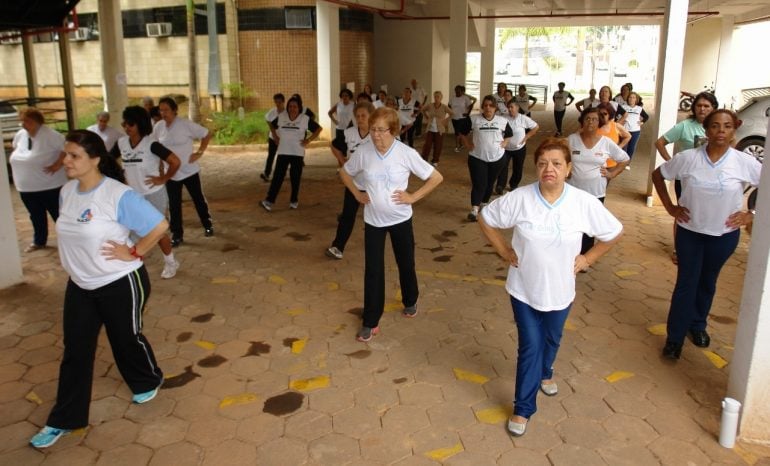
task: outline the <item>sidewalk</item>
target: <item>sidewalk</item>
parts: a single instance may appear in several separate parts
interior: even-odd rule
[[[770,465],[770,449],[743,443],[728,451],[717,444],[721,401],[725,394],[749,240],[743,233],[739,247],[722,272],[710,322],[711,349],[704,352],[687,342],[680,361],[672,365],[659,358],[676,267],[670,262],[672,221],[662,208],[644,206],[650,134],[644,134],[631,169],[612,182],[606,204],[622,221],[626,230],[619,244],[587,273],[578,275],[578,291],[555,367],[559,395],[538,398],[539,408],[524,437],[512,439],[503,427],[513,398],[517,338],[504,282],[507,268],[484,242],[477,225],[464,220],[470,206],[466,153],[455,154],[449,135],[439,167],[445,183],[415,207],[416,255],[421,288],[418,317],[402,318],[396,267],[388,245],[386,310],[379,335],[368,344],[354,341],[363,299],[363,223],[360,217],[341,262],[323,256],[333,237],[343,194],[333,156],[325,148],[308,151],[298,210],[289,210],[288,178],[271,214],[258,207],[268,188],[258,177],[264,163],[264,151],[211,149],[202,160],[202,180],[215,222],[216,237],[205,238],[190,201],[185,201],[185,244],[176,250],[182,265],[175,279],[161,280],[162,259],[157,251],[146,259],[153,287],[144,318],[144,330],[168,379],[156,399],[145,405],[131,405],[129,391],[117,371],[104,334],[97,357],[90,427],[65,437],[42,453],[26,445],[29,438],[43,425],[54,401],[61,353],[61,309],[66,278],[54,247],[22,256],[26,283],[0,293],[0,464],[141,465],[517,465],[686,465]],[[21,249],[33,235],[25,209],[13,192]],[[529,150],[554,129],[550,111],[533,113],[542,128]],[[529,157],[523,183],[534,182],[534,165]],[[569,113],[564,130],[577,129],[576,115]]]

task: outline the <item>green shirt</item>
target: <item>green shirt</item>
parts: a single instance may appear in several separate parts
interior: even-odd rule
[[[674,154],[678,153],[685,150],[694,148],[696,144],[697,139],[705,136],[705,130],[702,124],[692,118],[688,118],[685,120],[681,121],[664,134],[663,136],[668,143],[675,143],[675,149]]]

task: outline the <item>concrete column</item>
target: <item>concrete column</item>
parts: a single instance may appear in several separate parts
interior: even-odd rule
[[[328,2],[317,0],[316,5],[317,31],[316,30],[317,46],[318,96],[318,117],[320,125],[324,128],[322,136],[328,139],[332,139],[334,135],[334,128],[326,112],[337,102],[339,93],[341,89],[340,72],[339,11],[339,7]]]
[[[120,4],[111,0],[98,0],[98,15],[102,64],[104,109],[110,113],[110,120],[114,125],[119,123],[122,119],[122,111],[128,105],[127,90],[127,83],[123,42],[123,34]]]
[[[739,439],[746,442],[766,444],[770,444],[770,405],[767,393],[767,385],[770,380],[770,365],[766,356],[770,353],[770,278],[768,259],[770,255],[770,173],[770,164],[763,165],[757,204],[758,212],[755,218],[744,282],[742,297],[729,376],[727,395],[742,402],[743,407],[739,428]],[[766,136],[765,151],[770,150],[770,138]],[[767,136],[770,136],[770,124],[769,122]]]
[[[0,147],[0,191],[0,235],[0,257],[2,257],[2,267],[0,267],[0,289],[1,289],[23,282],[23,276],[15,220],[11,200],[11,193],[6,162],[5,147]]]
[[[730,109],[735,109],[740,103],[739,90],[736,81],[736,74],[741,68],[736,69],[733,64],[732,38],[735,26],[734,23],[734,16],[730,15],[721,17],[722,25],[716,75],[715,90],[719,103]]]
[[[657,117],[653,116],[650,123],[644,126],[651,126],[655,141],[677,122],[677,109],[682,71],[688,4],[688,0],[668,0],[660,32],[660,41],[656,83],[656,99],[655,106]],[[649,169],[650,173],[659,165],[664,162],[653,145],[651,149],[652,153]],[[647,187],[647,205],[651,206],[655,201],[653,186],[650,178]]]
[[[58,41],[62,76],[62,84],[64,97],[66,104],[66,116],[69,130],[76,129],[77,113],[77,109],[75,100],[73,72],[69,36],[67,33],[60,33]]]
[[[35,57],[32,36],[28,35],[22,36],[22,44],[24,59],[26,76],[27,80],[28,96],[30,98],[36,98],[38,95],[37,89],[38,85],[37,75],[35,63]]]
[[[496,22],[493,20],[487,20],[485,34],[484,32],[485,40],[481,52],[481,60],[480,81],[481,97],[487,94],[494,86],[494,68]],[[495,15],[494,10],[487,10],[486,15]]]
[[[448,88],[453,90],[455,85],[460,84],[464,84],[466,80],[466,62],[467,46],[468,24],[468,0],[450,0],[449,43],[449,82]]]

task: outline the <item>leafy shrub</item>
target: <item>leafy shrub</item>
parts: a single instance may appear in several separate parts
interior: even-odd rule
[[[215,130],[214,143],[221,145],[246,144],[253,143],[266,143],[269,129],[264,117],[265,111],[257,111],[255,112],[247,112],[242,120],[238,117],[238,112],[211,113],[210,117],[212,124],[206,126],[210,126]]]

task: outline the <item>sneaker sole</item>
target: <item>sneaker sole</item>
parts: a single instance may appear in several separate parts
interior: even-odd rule
[[[368,342],[372,340],[374,336],[376,336],[379,332],[379,327],[377,327],[372,330],[371,336],[367,339],[362,338],[364,337],[356,336],[356,340],[362,342]]]
[[[417,316],[418,312],[417,313],[416,309],[414,313],[410,313],[402,312],[402,315],[406,318],[413,318]]]
[[[328,250],[326,250],[325,253],[326,256],[333,259],[340,260],[344,257],[340,256],[338,256]]]

